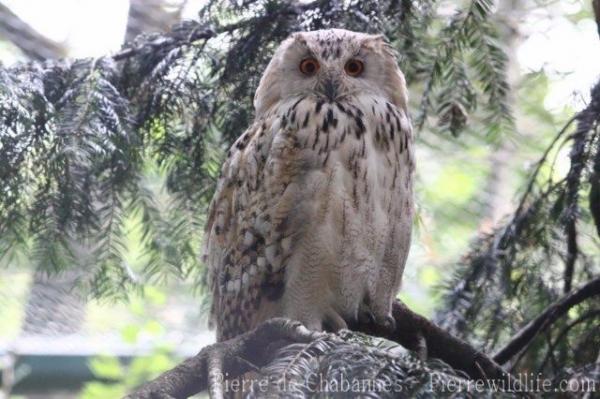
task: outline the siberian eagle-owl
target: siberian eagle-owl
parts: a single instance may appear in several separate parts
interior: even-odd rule
[[[412,129],[407,109],[407,91],[404,77],[390,47],[381,36],[332,29],[293,34],[279,46],[262,77],[254,99],[255,121],[237,140],[228,152],[209,211],[205,235],[205,255],[212,298],[211,320],[216,325],[219,342],[233,337],[272,317],[284,317],[300,321],[311,330],[335,330],[346,327],[347,322],[367,317],[378,323],[391,323],[391,303],[398,291],[409,248],[413,215],[413,178],[414,162]]]

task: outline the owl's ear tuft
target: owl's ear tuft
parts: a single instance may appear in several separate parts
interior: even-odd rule
[[[385,89],[389,98],[394,105],[407,112],[408,102],[406,83],[405,78],[398,66],[398,57],[394,49],[384,35],[379,34],[375,35],[366,35],[361,44],[361,47],[376,54],[382,62],[383,69],[382,73],[386,82]]]
[[[282,65],[285,65],[286,59],[295,58],[289,56],[290,54],[303,53],[309,51],[305,35],[305,32],[295,32],[282,42],[275,52],[272,58],[264,72],[254,97],[254,104],[256,115],[263,114],[281,99],[282,95],[281,89],[285,80],[289,78],[282,70]]]
[[[290,35],[290,39],[291,39],[295,42],[304,46],[308,45],[307,44],[304,32],[295,32]]]
[[[361,43],[361,47],[367,49],[376,51],[381,49],[388,44],[388,42],[385,36],[381,34],[368,34],[370,35],[365,35]]]

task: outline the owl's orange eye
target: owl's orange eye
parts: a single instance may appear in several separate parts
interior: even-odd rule
[[[351,59],[346,63],[344,68],[346,73],[352,77],[356,77],[360,76],[363,72],[364,68],[364,66],[363,62],[357,59]]]
[[[300,71],[305,75],[310,76],[314,75],[319,69],[320,66],[317,60],[313,58],[307,58],[303,60],[302,60],[299,66]]]

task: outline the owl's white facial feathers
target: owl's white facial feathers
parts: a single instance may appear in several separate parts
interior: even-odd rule
[[[338,29],[294,33],[279,46],[261,79],[254,101],[257,116],[264,114],[274,105],[291,98],[305,96],[326,97],[323,89],[327,81],[335,85],[337,99],[355,95],[368,93],[380,97],[406,111],[407,93],[404,76],[398,67],[394,55],[381,35],[371,35]],[[306,76],[300,71],[299,64],[306,58],[315,58],[321,67],[313,76]],[[359,59],[365,67],[363,73],[357,77],[349,76],[343,68],[350,59]]]

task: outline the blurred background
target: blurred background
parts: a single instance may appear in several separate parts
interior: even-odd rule
[[[549,1],[519,0],[499,2],[497,14],[503,28],[501,44],[509,56],[508,78],[513,88],[511,100],[516,118],[516,131],[501,141],[476,133],[454,140],[451,136],[419,134],[417,156],[418,185],[417,189],[418,219],[401,297],[412,309],[426,316],[432,316],[439,299],[439,285],[478,233],[487,232],[514,208],[516,195],[533,163],[565,122],[589,101],[589,89],[598,78],[600,67],[600,47],[589,1],[571,0]],[[167,368],[215,339],[207,328],[202,296],[191,279],[173,278],[148,284],[123,298],[89,299],[72,288],[79,276],[74,272],[51,276],[34,271],[26,258],[14,258],[0,269],[0,367],[3,371],[0,398],[118,398],[129,388]],[[117,52],[123,44],[141,33],[167,31],[171,25],[185,19],[194,19],[206,1],[132,0],[0,0],[0,61],[4,67],[33,60],[96,57]],[[140,234],[132,220],[127,234],[126,257],[134,270],[140,251],[136,246]],[[462,1],[442,1],[436,12],[452,15]],[[568,167],[567,153],[556,153],[558,172]],[[161,185],[164,177],[156,172],[154,184]]]

